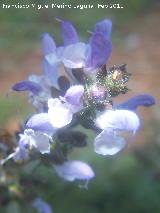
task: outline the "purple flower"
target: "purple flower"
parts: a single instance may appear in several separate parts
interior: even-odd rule
[[[110,40],[110,36],[112,27],[112,23],[110,20],[106,19],[99,22],[95,25],[95,29],[92,35],[89,43],[87,44],[80,42],[76,31],[72,24],[70,22],[62,21],[61,22],[62,35],[64,42],[64,49],[63,47],[61,52],[60,50],[59,59],[61,60],[65,67],[73,69],[76,68],[84,68],[84,71],[92,72],[103,65],[106,64],[111,54],[112,49],[112,45]],[[48,54],[47,59],[50,64],[54,64],[57,60],[57,55],[55,54]]]
[[[42,45],[43,55],[45,56],[52,53],[56,51],[56,44],[53,38],[47,33],[43,33],[42,38]]]
[[[48,113],[40,113],[31,117],[28,121],[26,125],[27,128],[30,128],[34,130],[49,134],[50,135],[54,134],[57,128],[60,128],[65,126],[71,122],[72,120],[73,114],[81,110],[83,105],[83,101],[82,97],[83,97],[84,90],[83,86],[79,85],[75,85],[75,86],[70,87],[66,92],[64,97],[56,98],[50,98],[48,101]]]
[[[96,124],[100,129],[104,129],[103,130],[108,128],[115,131],[130,131],[134,133],[136,132],[140,125],[140,122],[138,116],[134,112],[127,110],[107,110],[99,116],[98,116],[96,120]]]
[[[102,101],[105,97],[105,94],[106,92],[104,87],[100,86],[97,86],[96,84],[90,87],[90,91],[91,97],[92,97],[97,100],[101,100],[102,98]]]
[[[29,146],[28,141],[24,140],[24,138],[22,134],[20,134],[20,138],[18,142],[18,146],[15,148],[14,152],[10,154],[4,159],[0,161],[1,166],[2,165],[9,160],[12,159],[16,162],[18,162],[27,161],[29,158],[29,149],[28,151]]]
[[[36,149],[43,154],[51,152],[50,151],[50,142],[52,142],[52,138],[47,134],[43,132],[37,131],[35,131],[31,129],[26,129],[24,132],[24,134],[20,134],[20,139],[18,143],[18,145],[15,149],[15,151],[9,155],[8,156],[8,157],[0,161],[1,166],[2,165],[7,161],[12,158],[13,158],[14,161],[17,162],[25,161],[29,159],[29,149],[34,148]]]
[[[43,68],[45,76],[47,77],[52,86],[57,87],[55,88],[59,89],[57,82],[58,79],[60,75],[59,68],[62,62],[61,60],[62,54],[64,50],[64,47],[58,47],[57,49],[55,42],[51,36],[47,33],[44,33],[42,37],[42,46],[44,58],[43,63]]]
[[[20,134],[20,141],[19,145],[20,149],[28,148],[27,149],[35,148],[40,152],[43,154],[51,152],[50,151],[50,142],[52,142],[52,140],[51,136],[43,132],[39,131],[35,131],[32,129],[25,129],[24,134]]]
[[[30,75],[28,79],[30,80],[28,81],[34,82],[38,84],[42,87],[42,91],[37,95],[36,95],[31,92],[29,94],[29,102],[32,103],[35,108],[40,112],[41,112],[45,111],[47,104],[49,98],[51,98],[51,94],[50,85],[48,78],[45,76]]]
[[[48,135],[45,133],[39,131],[35,131],[31,129],[27,129],[24,131],[24,135],[21,135],[21,139],[22,137],[24,141],[25,140],[28,143],[30,148],[34,147],[35,148],[40,152],[43,154],[51,152],[50,151],[50,141],[52,141],[52,138]]]
[[[109,19],[105,19],[103,20],[102,20],[96,23],[95,28],[95,32],[99,32],[103,33],[106,37],[106,38],[110,39],[112,30],[112,21]]]
[[[60,165],[56,165],[54,166],[57,173],[57,174],[65,180],[69,181],[73,181],[77,179],[80,180],[88,180],[92,179],[95,175],[91,167],[87,164],[81,161],[67,161]]]
[[[50,205],[40,198],[37,198],[33,201],[32,205],[37,211],[39,213],[53,213],[52,209],[51,209]]]
[[[60,75],[60,73],[58,69],[59,67],[58,65],[54,65],[50,64],[46,59],[43,61],[43,68],[44,74],[47,78],[50,86],[59,89],[59,86],[57,82],[58,82],[58,79]]]
[[[63,51],[63,47],[56,47],[56,44],[54,40],[48,33],[44,33],[42,37],[42,48],[44,57],[43,62],[43,68],[44,74],[47,78],[50,84],[50,86],[54,87],[58,89],[59,89],[58,83],[57,82],[60,75],[59,68],[59,67],[61,63],[61,56]]]
[[[77,43],[69,45],[64,48],[64,50],[62,54],[62,61],[65,67],[73,69],[74,68],[82,68],[86,66],[86,62],[88,47],[85,43],[79,42],[77,42]]]
[[[125,147],[126,143],[124,138],[119,135],[119,131],[128,131],[133,132],[134,135],[138,129],[140,125],[140,122],[138,116],[134,112],[127,110],[107,110],[99,116],[98,116],[96,120],[96,124],[99,128],[103,130],[95,139],[94,144],[94,148],[96,153],[103,155],[113,155],[117,153],[123,149]]]
[[[42,36],[42,47],[44,58],[48,60],[50,62],[51,62],[52,65],[60,62],[57,52],[57,49],[56,44],[52,37],[47,33],[44,33]]]
[[[74,113],[79,111],[82,107],[83,101],[82,102],[82,98],[84,91],[84,90],[83,86],[79,85],[75,85],[75,86],[70,87],[66,92],[65,96],[60,98],[61,99],[54,98],[56,99],[49,99],[48,104],[48,116],[49,114],[51,124],[56,128],[60,128],[65,126],[71,122],[72,118]]]
[[[64,43],[65,46],[79,42],[79,38],[75,28],[74,27],[69,21],[62,21],[60,22],[61,24],[61,30],[62,36]]]
[[[51,94],[50,85],[49,81],[46,76],[30,75],[27,81],[23,81],[15,84],[12,88],[12,90],[20,92],[23,91],[28,91],[29,93],[29,102],[30,102],[35,106],[38,111],[42,111],[43,112],[46,106],[48,99],[51,98]]]
[[[19,146],[15,148],[14,152],[10,154],[4,159],[0,160],[0,165],[1,165],[5,164],[8,160],[12,159],[16,162],[20,162],[25,161],[29,159],[29,153],[28,149],[22,148],[20,148]]]
[[[52,136],[56,131],[57,129],[53,127],[53,126],[50,121],[50,117],[49,117],[48,113],[39,113],[34,115],[27,121],[26,126],[27,129],[33,129],[35,131],[39,131],[47,134]]]
[[[88,59],[86,63],[87,64],[86,69],[89,71],[93,69],[93,70],[97,68],[102,66],[102,65],[106,64],[111,54],[112,50],[112,46],[111,42],[104,34],[100,32],[97,32],[93,34],[90,41],[90,53],[88,57]]]
[[[126,143],[124,138],[118,135],[117,134],[117,133],[109,129],[105,129],[107,130],[103,130],[95,139],[94,144],[94,149],[97,154],[104,155],[114,155],[118,153],[120,151],[125,147]]]
[[[59,128],[63,127],[65,126],[71,122],[73,113],[71,111],[69,107],[59,99],[55,98],[56,99],[49,99],[48,102],[48,114],[50,118],[50,123],[54,126],[52,127]]]
[[[73,113],[68,106],[59,99],[57,98],[53,99],[49,99],[48,102],[48,113],[40,113],[33,116],[29,119],[26,125],[27,128],[32,129],[38,131],[40,131],[49,135],[53,135],[56,131],[57,128],[60,128],[65,126],[70,123],[72,119]]]
[[[84,87],[81,85],[74,85],[76,86],[71,86],[66,92],[64,98],[65,102],[66,102],[71,105],[76,106],[78,107],[77,111],[79,111],[79,107],[80,107],[82,103],[82,99],[84,92]]]
[[[33,93],[34,95],[38,95],[42,90],[42,87],[37,83],[32,81],[26,80],[28,81],[22,81],[15,84],[12,88],[12,90],[19,92],[24,91],[29,91]]]
[[[25,148],[22,148],[18,147],[14,150],[16,151],[14,152],[12,157],[15,162],[20,162],[25,161],[29,159],[29,150]]]
[[[13,158],[14,161],[17,162],[25,161],[29,159],[29,149],[28,151],[29,147],[29,144],[27,140],[26,141],[23,134],[19,134],[20,138],[18,142],[18,147],[16,147]]]
[[[112,49],[112,45],[110,40],[107,39],[103,33],[97,32],[95,34],[94,32],[90,40],[90,43],[87,45],[81,42],[80,42],[67,46],[64,50],[62,57],[62,61],[66,67],[71,68],[84,68],[85,71],[93,71],[99,67],[100,67],[105,64],[106,64],[111,54]]]
[[[149,107],[155,104],[155,98],[153,96],[146,94],[142,95],[135,96],[131,98],[127,101],[120,104],[114,106],[114,108],[119,109],[123,109],[135,111],[138,108],[136,107],[142,106]]]

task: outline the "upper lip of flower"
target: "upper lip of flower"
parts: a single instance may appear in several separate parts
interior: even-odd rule
[[[139,95],[135,96],[124,102],[116,105],[113,107],[116,109],[125,109],[134,111],[140,106],[150,107],[151,106],[155,104],[155,98],[152,96],[148,94],[142,94],[144,95]]]
[[[43,46],[45,58],[51,65],[55,64],[59,61],[63,62],[64,66],[68,67],[69,68],[84,68],[89,72],[94,70],[99,67],[100,67],[106,63],[111,55],[112,47],[110,36],[112,28],[112,24],[111,20],[107,19],[104,19],[104,20],[97,22],[88,44],[79,41],[79,38],[75,28],[74,27],[70,22],[66,21],[60,21],[61,27],[61,31],[64,42],[63,52],[62,50],[60,54],[59,55],[54,40],[53,41],[49,35],[50,34],[44,34],[43,39]]]

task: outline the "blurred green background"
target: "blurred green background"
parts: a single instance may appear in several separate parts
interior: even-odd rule
[[[55,18],[66,19],[72,21],[76,27],[82,40],[87,40],[89,36],[88,30],[92,30],[96,21],[106,18],[111,18],[113,22],[113,52],[109,65],[127,63],[129,71],[132,72],[132,78],[129,84],[131,91],[125,96],[118,97],[115,102],[121,101],[136,94],[150,93],[156,97],[157,105],[150,109],[140,109],[138,113],[142,122],[142,126],[138,134],[130,141],[127,149],[115,156],[104,158],[93,153],[92,138],[90,138],[88,147],[83,150],[75,150],[71,158],[85,161],[91,164],[96,174],[96,178],[89,184],[88,190],[83,190],[79,188],[77,183],[67,183],[57,177],[54,173],[53,169],[42,166],[38,167],[34,173],[31,165],[27,165],[22,172],[27,183],[26,187],[27,193],[35,193],[51,204],[55,213],[81,213],[85,211],[87,213],[148,213],[152,212],[156,213],[160,213],[160,136],[159,129],[160,123],[159,100],[159,79],[160,33],[159,25],[160,13],[160,5],[158,0],[130,0],[128,1],[122,0],[118,2],[125,7],[122,9],[96,9],[86,9],[82,10],[78,9],[43,9],[39,10],[35,9],[2,9],[3,3],[8,4],[38,4],[63,3],[63,1],[49,1],[39,0],[35,1],[10,1],[0,2],[0,105],[1,109],[0,116],[0,128],[7,128],[11,133],[15,131],[26,117],[33,112],[33,108],[27,103],[27,96],[14,94],[10,93],[10,89],[13,84],[24,79],[33,72],[42,74],[41,61],[42,56],[40,39],[43,32],[48,32],[53,35],[59,45],[62,41],[60,35],[59,25]],[[22,212],[27,213],[35,211],[26,203],[18,200],[12,190],[6,190],[0,178],[0,213],[18,213]],[[87,2],[68,0],[64,4],[94,4],[89,0]],[[97,0],[93,3],[106,4],[117,3],[117,1],[105,1]],[[16,181],[11,181],[10,188],[17,184]],[[1,201],[9,195],[9,199],[5,203]],[[29,185],[30,180],[34,180],[34,185]],[[16,169],[14,166],[11,173],[15,173]],[[0,177],[3,175],[0,170]]]

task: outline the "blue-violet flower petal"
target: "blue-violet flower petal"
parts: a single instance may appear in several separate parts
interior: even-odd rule
[[[58,175],[64,179],[65,180],[69,181],[73,181],[77,179],[82,180],[88,180],[92,179],[95,175],[91,167],[87,164],[81,161],[67,161],[60,165],[55,165],[55,169]]]

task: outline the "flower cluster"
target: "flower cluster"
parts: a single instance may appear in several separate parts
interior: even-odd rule
[[[108,61],[112,51],[111,33],[112,29],[112,23],[110,19],[105,19],[96,23],[96,24],[87,43],[81,42],[75,28],[70,22],[59,20],[63,41],[63,45],[57,47],[53,38],[47,33],[42,34],[43,66],[43,75],[32,75],[26,80],[16,83],[12,88],[13,91],[22,92],[27,90],[29,102],[35,107],[35,114],[29,118],[24,124],[23,132],[20,132],[19,137],[18,144],[13,153],[0,162],[4,164],[7,160],[12,158],[16,162],[24,162],[32,158],[32,153],[40,153],[42,160],[44,155],[58,175],[67,181],[82,180],[88,181],[93,178],[95,174],[91,167],[86,163],[81,161],[69,159],[69,154],[75,147],[84,148],[87,144],[87,131],[80,131],[82,125],[84,130],[91,129],[95,134],[95,139],[93,142],[94,151],[98,154],[106,156],[116,154],[126,147],[127,143],[126,139],[122,135],[123,132],[129,132],[134,135],[140,127],[140,121],[136,111],[137,107],[142,106],[152,106],[155,102],[154,98],[150,95],[146,94],[135,96],[123,103],[117,105],[113,103],[113,98],[128,91],[127,84],[131,74],[127,72],[127,68],[125,64],[118,66],[108,67]],[[34,202],[35,209],[39,204],[40,200]]]

